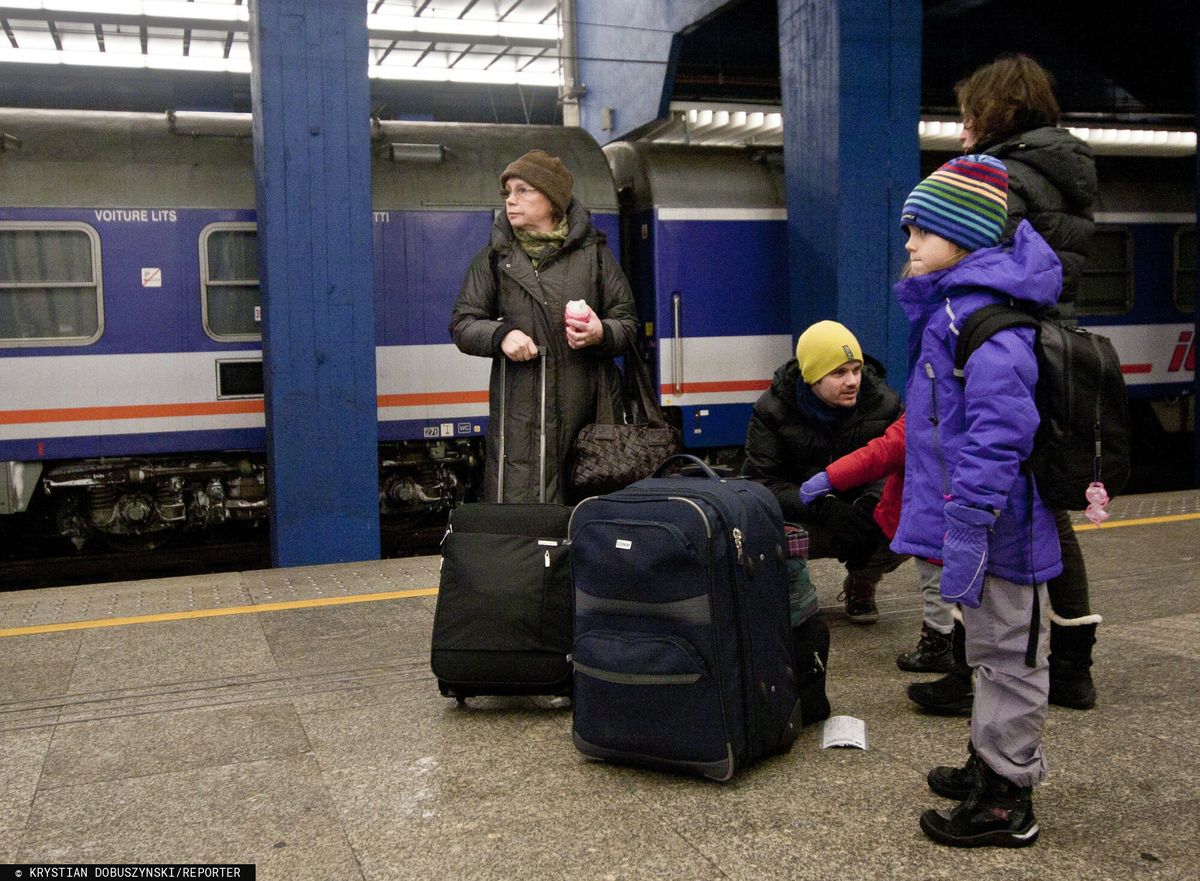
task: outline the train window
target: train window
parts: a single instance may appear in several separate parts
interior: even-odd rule
[[[1190,313],[1194,311],[1196,287],[1196,258],[1197,238],[1196,227],[1183,227],[1176,233],[1174,253],[1174,274],[1175,280],[1174,301],[1177,309],[1183,312]]]
[[[1096,230],[1093,236],[1088,261],[1084,267],[1076,297],[1076,309],[1080,315],[1124,314],[1130,311],[1133,301],[1133,272],[1132,237],[1128,230],[1105,228]]]
[[[103,329],[103,302],[100,263],[100,242],[96,231],[86,224],[66,222],[8,222],[0,222],[0,347],[25,347],[55,345],[89,345],[99,338]]]
[[[261,320],[256,226],[252,223],[216,223],[205,227],[200,238],[202,289],[202,312],[205,332],[217,341],[256,341],[261,339]]]
[[[262,397],[264,392],[262,360],[217,360],[218,398],[235,398]]]

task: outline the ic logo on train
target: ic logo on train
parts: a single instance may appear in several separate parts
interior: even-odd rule
[[[1181,370],[1194,371],[1196,359],[1196,348],[1193,331],[1187,330],[1181,332],[1166,372],[1177,372]]]

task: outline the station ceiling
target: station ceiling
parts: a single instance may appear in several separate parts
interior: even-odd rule
[[[1200,6],[1193,0],[1150,0],[1117,6],[1080,0],[923,0],[921,87],[923,115],[956,115],[953,85],[975,69],[1005,52],[1029,53],[1053,73],[1063,112],[1082,119],[1157,120],[1162,123],[1191,121],[1196,114],[1196,45]],[[762,49],[778,43],[776,0],[738,0],[683,39],[673,101],[780,101],[778,55]]]
[[[0,105],[93,109],[249,111],[248,38],[242,0],[164,3],[0,0]],[[922,114],[954,114],[953,83],[1003,52],[1022,51],[1033,55],[1055,74],[1061,105],[1069,118],[1183,126],[1195,125],[1197,5],[1194,0],[1148,0],[1120,7],[1069,0],[923,0]],[[557,31],[557,0],[363,0],[371,25],[372,101],[382,117],[493,122],[552,122],[560,120],[554,83],[560,64],[556,42],[546,34]],[[736,0],[682,38],[673,101],[780,104],[778,54],[764,49],[778,45],[776,0]],[[92,63],[56,63],[64,52],[114,55],[122,51],[168,59],[131,69]],[[147,12],[171,7],[192,11],[156,17]],[[233,12],[227,24],[209,17],[222,7]]]

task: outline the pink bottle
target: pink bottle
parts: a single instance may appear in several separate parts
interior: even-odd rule
[[[580,322],[589,322],[593,311],[584,299],[568,301],[564,311],[564,318]]]

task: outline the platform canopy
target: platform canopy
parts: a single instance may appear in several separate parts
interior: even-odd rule
[[[245,0],[0,0],[0,62],[106,68],[136,68],[221,73],[250,73],[248,14]],[[370,42],[369,75],[375,79],[504,85],[557,86],[560,80],[558,2],[552,0],[363,0]]]

